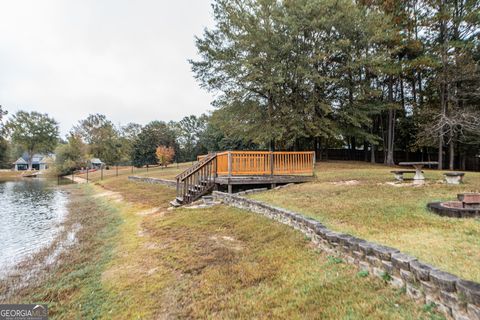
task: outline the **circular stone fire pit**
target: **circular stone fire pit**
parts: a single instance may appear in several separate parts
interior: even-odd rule
[[[453,217],[460,218],[471,218],[480,217],[480,193],[463,193],[457,195],[458,201],[436,202],[428,203],[427,208],[431,211],[441,216]]]

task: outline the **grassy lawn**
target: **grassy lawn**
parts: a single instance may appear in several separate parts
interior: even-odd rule
[[[456,199],[457,193],[480,190],[480,173],[467,172],[464,185],[450,186],[441,183],[442,173],[434,170],[424,170],[428,185],[418,187],[408,186],[397,187],[385,183],[393,181],[392,169],[381,165],[374,165],[358,162],[327,162],[318,164],[316,170],[317,180],[314,182],[266,192],[251,196],[256,199],[294,210],[321,221],[334,230],[349,233],[365,239],[392,246],[452,273],[471,280],[480,281],[480,221],[476,219],[460,219],[440,217],[426,210],[426,204],[430,201]]]
[[[315,250],[303,235],[288,227],[251,213],[222,206],[206,209],[187,209],[167,210],[167,202],[174,197],[174,190],[160,185],[148,185],[127,181],[125,177],[105,179],[101,185],[82,185],[66,186],[72,195],[69,223],[81,222],[82,227],[78,232],[79,241],[74,249],[62,254],[60,263],[50,269],[48,275],[11,296],[7,302],[49,302],[53,319],[85,318],[126,319],[143,318],[170,319],[205,318],[220,319],[233,318],[250,319],[254,318],[311,319],[441,319],[427,307],[415,304],[402,293],[387,286],[382,280],[363,277],[351,266]],[[5,289],[8,283],[0,283],[0,290]]]

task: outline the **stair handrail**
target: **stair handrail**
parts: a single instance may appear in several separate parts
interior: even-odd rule
[[[211,166],[206,170],[212,170],[206,175],[213,178],[213,180],[209,181],[208,185],[203,185],[200,193],[211,189],[215,185],[216,171],[216,154],[214,153],[209,155],[197,163],[193,166],[186,170],[176,177],[177,185],[177,199],[184,203],[188,203],[191,202],[191,197],[187,195],[191,187],[191,182],[189,178],[194,175],[200,172],[206,167]],[[205,173],[205,171],[202,172]]]
[[[193,172],[197,171],[200,167],[201,167],[207,162],[212,159],[216,157],[216,153],[209,153],[209,154],[200,160],[198,161],[193,165],[176,176],[175,179],[180,180],[182,180]]]
[[[196,172],[200,170],[204,167],[208,165],[209,163],[214,161],[216,157],[211,157],[211,158],[204,162],[203,162],[201,166],[197,167],[197,169],[189,173],[182,178],[185,179],[196,173]],[[216,172],[213,172],[213,177],[215,177]]]

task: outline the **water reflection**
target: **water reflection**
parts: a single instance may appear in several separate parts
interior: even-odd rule
[[[67,195],[48,181],[39,179],[29,179],[20,181],[0,182],[0,277],[6,273],[14,265],[31,254],[48,245],[55,237],[59,230],[59,224],[63,219],[66,213]]]

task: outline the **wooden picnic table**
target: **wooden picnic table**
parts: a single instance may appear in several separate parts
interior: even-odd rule
[[[402,166],[410,166],[414,167],[416,172],[414,178],[414,183],[423,183],[425,179],[424,174],[423,176],[422,168],[427,165],[438,165],[438,162],[400,162],[399,165]]]

